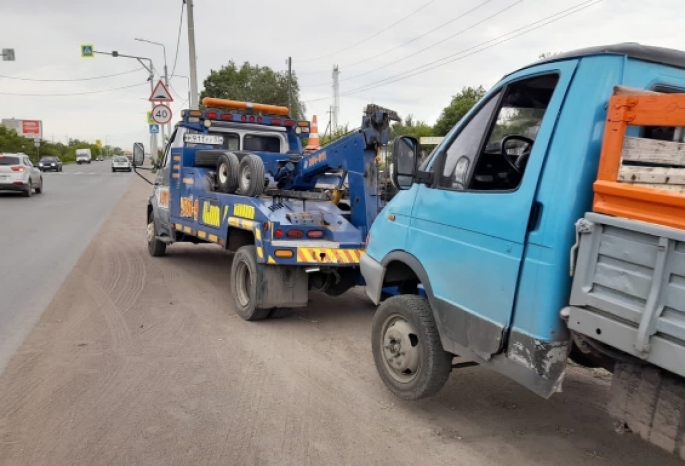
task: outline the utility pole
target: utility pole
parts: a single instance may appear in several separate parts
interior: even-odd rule
[[[332,120],[332,124],[331,129],[332,133],[337,131],[338,127],[339,105],[339,75],[340,73],[338,65],[334,65],[332,74],[333,80],[333,97]]]
[[[292,116],[293,113],[292,108],[292,61],[291,57],[288,57],[287,61],[288,69],[288,106],[289,112]]]
[[[167,62],[167,58],[165,45],[163,43],[152,41],[146,39],[140,38],[135,38],[136,41],[145,42],[155,45],[163,47],[164,65],[164,80],[166,85],[168,89],[170,88],[169,81]],[[165,139],[165,125],[160,125],[161,127],[162,146],[165,147],[166,144]],[[166,124],[166,132],[168,137],[172,136],[171,135],[171,124],[170,122]]]
[[[190,71],[190,84],[191,92],[190,109],[199,110],[199,101],[197,89],[197,70],[195,46],[193,0],[184,0],[186,4],[187,12],[188,33],[189,49]]]

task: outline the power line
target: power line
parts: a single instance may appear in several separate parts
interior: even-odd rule
[[[501,35],[497,38],[489,40],[447,56],[412,69],[373,83],[342,93],[341,96],[349,95],[359,93],[409,78],[446,65],[483,51],[550,24],[588,8],[597,5],[604,0],[588,0],[574,6],[534,22],[522,27]],[[306,103],[327,100],[328,97],[303,101]],[[454,56],[463,54],[470,51],[472,52],[453,58]],[[436,64],[444,61],[444,63]]]
[[[51,97],[72,96],[76,96],[81,95],[103,93],[127,89],[137,87],[148,85],[148,82],[126,86],[115,88],[101,90],[95,91],[89,91],[73,93],[51,94],[37,94],[15,93],[0,92],[0,95],[22,96],[29,97]]]
[[[493,18],[511,9],[524,1],[525,0],[519,0],[514,3],[503,8],[497,11],[491,15],[474,24],[436,42],[426,47],[391,63],[388,63],[367,71],[345,78],[341,79],[341,81],[347,81],[361,77],[394,65],[400,61],[408,59],[449,40],[487,22]],[[329,83],[323,84],[315,85],[317,86],[330,85]],[[311,88],[316,86],[307,86]]]
[[[179,51],[183,20],[183,16],[185,4],[185,0],[181,6],[181,11],[178,30],[176,50],[175,54],[174,63],[172,67],[172,71],[170,77],[170,78],[174,76],[175,71],[177,63]]]
[[[35,79],[29,78],[8,76],[4,75],[0,75],[0,78],[23,81],[38,82],[70,82],[87,81],[96,80],[119,76],[133,73],[145,69],[141,67],[131,70],[114,74],[86,78],[64,79]]]
[[[372,39],[392,28],[404,21],[425,8],[437,0],[430,0],[414,11],[382,30],[358,42],[352,44],[344,48],[334,52],[315,58],[308,59],[298,61],[301,63],[316,61],[341,53],[359,45]]]

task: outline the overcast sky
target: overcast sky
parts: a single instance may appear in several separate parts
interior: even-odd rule
[[[285,70],[287,56],[293,56],[293,67],[299,77],[302,97],[307,103],[307,116],[318,115],[323,133],[332,99],[332,65],[340,66],[340,123],[358,126],[363,105],[373,102],[433,124],[450,98],[464,86],[493,86],[504,74],[535,60],[540,53],[566,51],[583,47],[628,41],[684,49],[682,0],[412,0],[278,1],[194,0],[199,87],[211,69],[218,69],[231,59]],[[124,73],[141,67],[135,60],[100,55],[93,59],[80,58],[80,44],[93,43],[96,50],[151,57],[160,72],[163,68],[162,48],[133,40],[136,36],[165,44],[170,74],[174,63],[182,0],[0,0],[0,48],[15,48],[16,62],[0,62],[0,118],[42,119],[45,138],[64,142],[67,137],[101,141],[127,148],[135,141],[149,142],[145,112],[149,110],[147,74],[142,70],[102,79],[82,81],[26,81],[7,77],[41,80],[69,80]],[[187,26],[184,18],[175,75],[189,76]],[[186,78],[173,77],[172,86],[182,98],[172,104],[175,119],[189,91]],[[575,6],[590,6],[560,19]],[[67,97],[44,95],[86,93]],[[135,87],[107,92],[100,91],[128,86]]]

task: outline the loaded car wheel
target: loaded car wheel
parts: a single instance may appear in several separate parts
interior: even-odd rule
[[[250,153],[245,155],[240,162],[239,169],[239,184],[240,194],[251,197],[257,197],[263,193],[265,186],[265,170],[263,161],[259,156]]]
[[[166,243],[160,241],[156,238],[158,235],[155,224],[154,219],[154,214],[151,212],[148,220],[147,231],[147,241],[149,254],[154,257],[158,257],[164,255],[166,251]]]
[[[233,193],[239,188],[239,182],[238,178],[240,163],[237,156],[232,153],[228,152],[220,155],[217,162],[217,174],[216,176],[218,188],[221,192],[229,193]]]
[[[453,355],[443,349],[432,312],[427,299],[416,295],[400,295],[388,299],[380,305],[374,317],[372,328],[372,352],[377,370],[386,387],[397,396],[406,400],[416,400],[436,394],[444,385],[449,377]]]

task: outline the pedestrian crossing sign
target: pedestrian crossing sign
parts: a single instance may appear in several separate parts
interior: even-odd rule
[[[91,44],[83,44],[85,45],[81,45],[81,54],[83,58],[93,58],[94,56],[94,46]]]
[[[160,131],[159,125],[157,124],[150,124],[149,126],[149,130],[150,134],[158,134]]]

